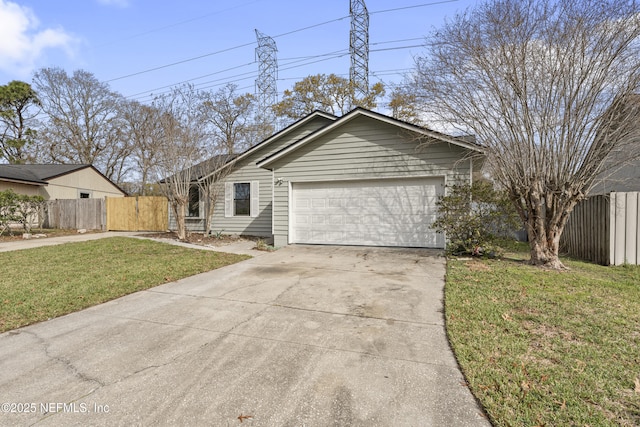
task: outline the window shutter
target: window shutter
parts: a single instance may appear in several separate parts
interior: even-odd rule
[[[234,186],[232,182],[225,182],[225,217],[233,217],[233,210],[234,190]]]
[[[250,209],[251,217],[257,217],[259,210],[259,181],[251,181],[250,193],[251,193]]]

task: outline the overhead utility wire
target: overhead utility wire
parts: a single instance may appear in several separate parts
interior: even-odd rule
[[[194,57],[148,69],[114,78],[106,81],[108,83],[158,70],[182,64],[207,57],[254,45],[257,42],[251,42],[228,48]],[[348,16],[321,23],[295,30],[275,36],[272,38],[280,37],[313,28],[335,22],[349,17]]]
[[[106,81],[108,83],[119,80],[143,74],[154,71],[185,63],[210,56],[230,51],[255,44],[255,42],[252,42],[241,45],[221,50],[214,52],[183,60],[164,65],[149,69],[114,78]]]
[[[416,5],[401,7],[391,9],[381,10],[368,13],[371,15],[390,12],[410,9],[436,5],[440,4],[444,4],[457,2],[460,0],[444,0],[440,1]]]
[[[116,40],[108,41],[97,47],[99,47],[110,45],[121,42],[130,40],[161,31],[179,26],[199,20],[215,15],[221,14],[228,11],[236,9],[256,3],[262,0],[255,0],[247,3],[234,5],[235,6],[220,10],[209,13],[170,24],[165,25],[161,27],[157,27]]]
[[[255,64],[255,61],[244,65],[238,66],[190,79],[173,84],[155,88],[153,89],[126,96],[126,98],[132,98],[149,93],[186,83],[206,77],[222,73],[231,70]],[[319,55],[310,56],[295,58],[289,58],[292,60],[283,65],[288,68],[282,68],[284,71],[296,67],[287,67],[287,66],[309,60],[324,57],[329,57],[324,60],[336,59],[343,56],[348,53],[347,49],[341,50]],[[257,76],[257,72],[253,71],[225,77],[220,79],[213,80],[196,84],[198,86],[223,80],[234,79],[237,77],[246,76],[250,76],[236,80],[231,80],[230,82],[245,80],[249,78]],[[300,66],[307,65],[318,62],[320,61],[313,61],[313,62],[301,64]],[[141,99],[147,96],[143,96],[135,99]],[[168,93],[169,91],[159,93]]]
[[[250,79],[254,79],[257,75],[257,72],[242,73],[236,77],[247,76],[242,78],[234,78],[237,76],[230,76],[235,80],[225,81],[228,78],[223,78],[201,83],[197,85],[199,90],[203,90],[221,86],[228,83],[234,83]],[[397,75],[411,71],[410,67],[402,69],[394,69],[374,71],[371,73],[380,80],[382,80],[377,76]],[[157,93],[153,93],[153,91],[148,91],[135,95],[127,96],[127,98],[132,98],[136,96],[135,100],[142,100],[151,96],[169,93],[171,91],[165,91]],[[301,80],[307,76],[303,77],[277,78],[278,81]],[[235,89],[241,92],[241,91],[252,88],[252,85]],[[287,69],[297,68],[309,64],[303,64],[293,67],[288,67]],[[343,77],[348,77],[348,74],[344,73],[335,75]],[[348,53],[346,53],[335,57],[345,56]],[[140,96],[146,93],[150,93],[148,95]],[[215,83],[217,84],[208,85],[211,83]],[[162,89],[161,87],[154,90]],[[327,58],[331,60],[335,58]],[[216,83],[216,82],[223,81],[220,83]],[[278,92],[281,94],[284,92]]]
[[[257,77],[257,71],[252,71],[207,81],[194,85],[201,90],[208,89],[230,83],[234,83],[245,80]],[[316,59],[318,60],[306,62],[298,65],[291,65],[301,62],[301,60],[292,61],[286,64],[284,68],[279,68],[282,70],[288,70],[342,57],[349,54],[348,49],[344,49],[330,54],[325,54],[306,57],[309,59]],[[137,93],[137,94],[126,96],[127,99],[142,100],[149,97],[165,94],[170,92],[170,90],[154,93],[155,91],[168,88],[191,81],[187,80],[175,84],[163,86],[158,88]],[[407,48],[419,47],[422,45],[411,45],[407,46],[399,46],[391,48],[376,49],[371,51],[372,52],[407,49]],[[292,80],[290,78],[283,78],[278,81]],[[389,42],[381,42],[377,44],[391,43]],[[334,56],[325,57],[332,54]],[[238,68],[245,66],[233,67]],[[382,70],[385,71],[393,71],[391,70]],[[219,74],[220,72],[211,74]],[[387,75],[392,75],[392,72]]]
[[[246,67],[255,64],[255,61],[249,63],[229,68],[200,76],[179,82],[175,84],[167,85],[163,86],[150,90],[148,90],[127,96],[127,98],[131,98],[151,92],[163,89],[174,87],[178,85],[186,83],[208,77],[237,69]],[[236,76],[240,76],[247,73],[239,74]]]
[[[256,44],[256,42],[251,42],[240,45],[193,57],[167,64],[136,72],[110,79],[105,81],[107,83],[124,79],[174,66],[211,56],[231,51]],[[410,6],[395,8],[372,12],[369,14],[375,14],[386,13],[401,10],[423,7],[441,4],[456,2],[460,0],[442,0],[444,1],[433,2]],[[273,36],[275,38],[281,37],[324,25],[350,18],[350,14],[342,17],[298,29]]]
[[[126,96],[128,98],[142,99],[150,95],[140,96],[148,93],[150,94],[156,91],[172,87],[222,73],[228,71],[249,66],[255,64],[255,61],[243,65],[237,66],[185,80],[172,84],[163,86]],[[291,62],[285,63],[283,70],[287,70],[293,68],[288,66],[296,63],[319,58],[324,57],[328,60],[339,58],[348,54],[348,49],[343,49],[323,54],[301,57],[285,58],[281,61],[286,61],[290,60]],[[258,74],[254,72],[247,72],[211,81],[203,82],[195,86],[216,82],[221,80],[234,79],[238,77],[249,75],[251,76],[236,81],[245,80],[250,77],[254,77]],[[421,40],[424,38],[412,38],[372,43],[372,45],[379,45],[417,40]],[[374,49],[369,52],[374,52],[405,49],[406,48],[419,47],[422,45],[412,45],[410,46],[399,46],[391,48],[379,49]],[[321,61],[314,61],[309,63],[305,63],[302,65],[309,65]],[[286,79],[277,79],[281,81],[293,79],[290,78]],[[166,91],[159,94],[169,93]],[[237,80],[232,80],[229,82],[234,82]]]
[[[195,85],[199,90],[220,86],[229,83],[233,83],[257,77],[258,73],[256,71],[248,72],[199,83]],[[282,70],[287,70],[301,67],[328,60],[339,58],[349,54],[348,50],[336,51],[334,56],[329,57],[299,64],[302,60],[296,60],[285,64],[285,68],[279,68]],[[158,90],[174,87],[175,84],[161,87],[150,90],[127,96],[125,98],[139,100],[155,95],[162,95],[170,92],[170,90],[157,93],[152,93]],[[309,59],[313,59],[327,56],[332,54],[325,54],[309,57]],[[177,84],[187,83],[190,80],[187,80]],[[205,86],[211,83],[217,83],[217,84]],[[143,95],[148,93],[150,95]],[[243,76],[247,77],[239,78]]]

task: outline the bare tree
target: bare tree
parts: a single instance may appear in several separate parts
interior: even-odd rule
[[[154,107],[161,112],[160,119],[163,135],[161,142],[156,149],[157,160],[154,167],[155,173],[159,180],[163,194],[167,197],[176,222],[178,238],[182,240],[186,239],[188,231],[186,223],[187,211],[194,185],[197,187],[198,172],[195,167],[203,158],[207,152],[208,147],[201,104],[201,95],[196,92],[192,86],[187,85],[175,88],[168,94],[158,98],[154,102]]]
[[[17,81],[12,81],[8,84],[0,87],[0,158],[4,158],[10,163],[25,163],[29,158],[29,150],[34,141],[36,132],[34,128],[35,120],[40,102],[36,93],[28,83]]]
[[[120,125],[117,110],[121,97],[110,89],[107,84],[100,82],[89,72],[77,70],[70,77],[64,70],[57,68],[43,68],[34,74],[34,85],[42,103],[43,110],[47,117],[39,137],[45,159],[54,162],[92,164],[110,179],[119,183],[127,171],[127,160],[130,153],[130,146],[126,140],[121,140],[117,131]]]
[[[413,83],[428,117],[476,134],[483,145],[495,179],[507,190],[529,234],[531,263],[556,268],[565,268],[558,257],[559,241],[569,215],[577,202],[584,198],[611,151],[625,144],[638,144],[638,134],[631,129],[637,119],[638,105],[629,106],[630,97],[640,86],[640,7],[636,1],[587,0],[491,0],[454,18],[433,34],[427,43],[427,55],[418,59]]]
[[[122,122],[122,126],[119,130],[121,140],[126,140],[130,143],[132,157],[131,161],[134,165],[139,185],[138,194],[145,195],[149,193],[153,169],[156,165],[160,153],[159,149],[164,140],[164,122],[161,110],[152,105],[145,105],[135,101],[125,101],[120,104],[119,112]]]
[[[212,231],[214,211],[217,203],[224,194],[224,180],[233,170],[237,155],[233,154],[218,154],[200,163],[193,168],[194,174],[198,177],[194,180],[199,189],[204,204],[205,234],[209,235]]]
[[[203,104],[205,118],[210,127],[216,149],[221,152],[232,154],[242,152],[258,141],[253,141],[255,125],[252,118],[256,107],[255,97],[250,94],[237,94],[237,84],[228,84],[216,92],[204,92]]]

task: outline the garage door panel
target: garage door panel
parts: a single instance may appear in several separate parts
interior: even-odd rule
[[[328,217],[328,219],[327,223],[331,225],[343,225],[344,223],[343,215],[331,215],[331,213]]]
[[[442,178],[406,179],[313,183],[293,183],[292,235],[295,243],[315,243],[393,246],[443,247],[445,239],[430,228],[430,224],[435,220],[437,209],[435,204],[444,187]]]
[[[325,223],[325,215],[312,215],[312,219],[311,223],[314,225],[324,225]]]
[[[326,199],[324,198],[320,198],[314,197],[312,200],[311,206],[316,209],[321,208],[325,208],[326,203]]]

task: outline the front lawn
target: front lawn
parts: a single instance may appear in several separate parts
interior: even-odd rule
[[[527,257],[526,247],[499,260],[449,260],[445,299],[446,326],[452,346],[473,393],[477,397],[496,426],[640,426],[640,266],[605,267],[578,261],[562,260],[572,270],[568,272],[546,271],[526,265],[521,261]]]
[[[186,248],[149,240],[120,237],[114,237],[79,243],[72,243],[11,252],[0,253],[0,263],[2,270],[0,277],[0,333],[9,330],[69,313],[138,291],[238,262],[251,257],[245,256]]]

